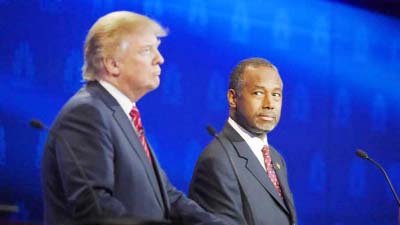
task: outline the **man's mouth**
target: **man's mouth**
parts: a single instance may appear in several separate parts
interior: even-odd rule
[[[275,120],[275,116],[273,115],[264,114],[260,114],[258,117],[263,120],[266,121],[273,121]]]

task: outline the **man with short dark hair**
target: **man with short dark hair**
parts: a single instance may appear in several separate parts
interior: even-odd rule
[[[253,225],[291,225],[296,224],[296,214],[292,194],[288,185],[286,165],[282,157],[268,142],[266,134],[272,131],[279,122],[281,112],[283,84],[276,67],[266,60],[259,58],[251,58],[242,61],[236,66],[231,74],[227,96],[229,104],[229,118],[222,132],[204,150],[198,160],[191,182],[189,196],[196,201],[207,210],[213,212],[229,224],[238,225],[246,224]]]

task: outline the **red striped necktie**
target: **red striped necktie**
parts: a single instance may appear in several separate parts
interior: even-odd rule
[[[139,135],[139,139],[149,160],[151,163],[152,161],[150,151],[144,134],[144,130],[142,124],[140,114],[138,108],[134,106],[130,112],[129,115],[130,115],[134,125]]]
[[[283,197],[282,192],[279,181],[277,178],[277,176],[272,164],[272,160],[270,155],[270,151],[268,145],[264,145],[262,152],[264,157],[264,161],[266,169],[268,176],[273,184],[278,193],[281,198]]]

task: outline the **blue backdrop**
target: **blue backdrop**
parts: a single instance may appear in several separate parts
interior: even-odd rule
[[[386,167],[396,188],[400,190],[400,76],[400,18],[391,17],[336,2],[319,1],[225,0],[214,1],[194,0],[144,0],[140,1],[88,0],[38,0],[34,1],[16,0],[0,0],[0,203],[17,204],[21,210],[13,219],[42,223],[42,205],[40,181],[40,160],[46,135],[30,128],[28,123],[31,118],[38,118],[50,125],[62,105],[81,85],[82,47],[87,31],[98,17],[115,10],[130,10],[148,15],[169,29],[169,36],[163,39],[161,50],[166,60],[161,77],[161,86],[138,103],[150,141],[172,182],[180,189],[186,192],[197,157],[203,148],[211,139],[204,127],[212,123],[217,129],[221,129],[227,117],[226,91],[230,71],[239,60],[255,56],[267,58],[279,68],[284,84],[284,98],[281,122],[269,136],[269,140],[283,155],[287,162],[290,181],[299,215],[299,225],[396,225],[397,206],[383,177],[372,165],[355,157],[354,151],[361,147]]]

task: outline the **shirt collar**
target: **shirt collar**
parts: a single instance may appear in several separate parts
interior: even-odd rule
[[[268,145],[267,135],[264,136],[266,137],[262,139],[252,134],[245,129],[241,126],[235,121],[230,117],[228,119],[228,123],[232,126],[234,130],[238,132],[241,137],[248,143],[251,148],[255,147],[261,150],[264,145]]]
[[[99,80],[99,82],[116,100],[119,104],[123,110],[128,116],[129,118],[129,114],[132,109],[132,107],[136,106],[135,102],[133,102],[124,94],[120,91],[114,86],[110,83],[104,80]]]

